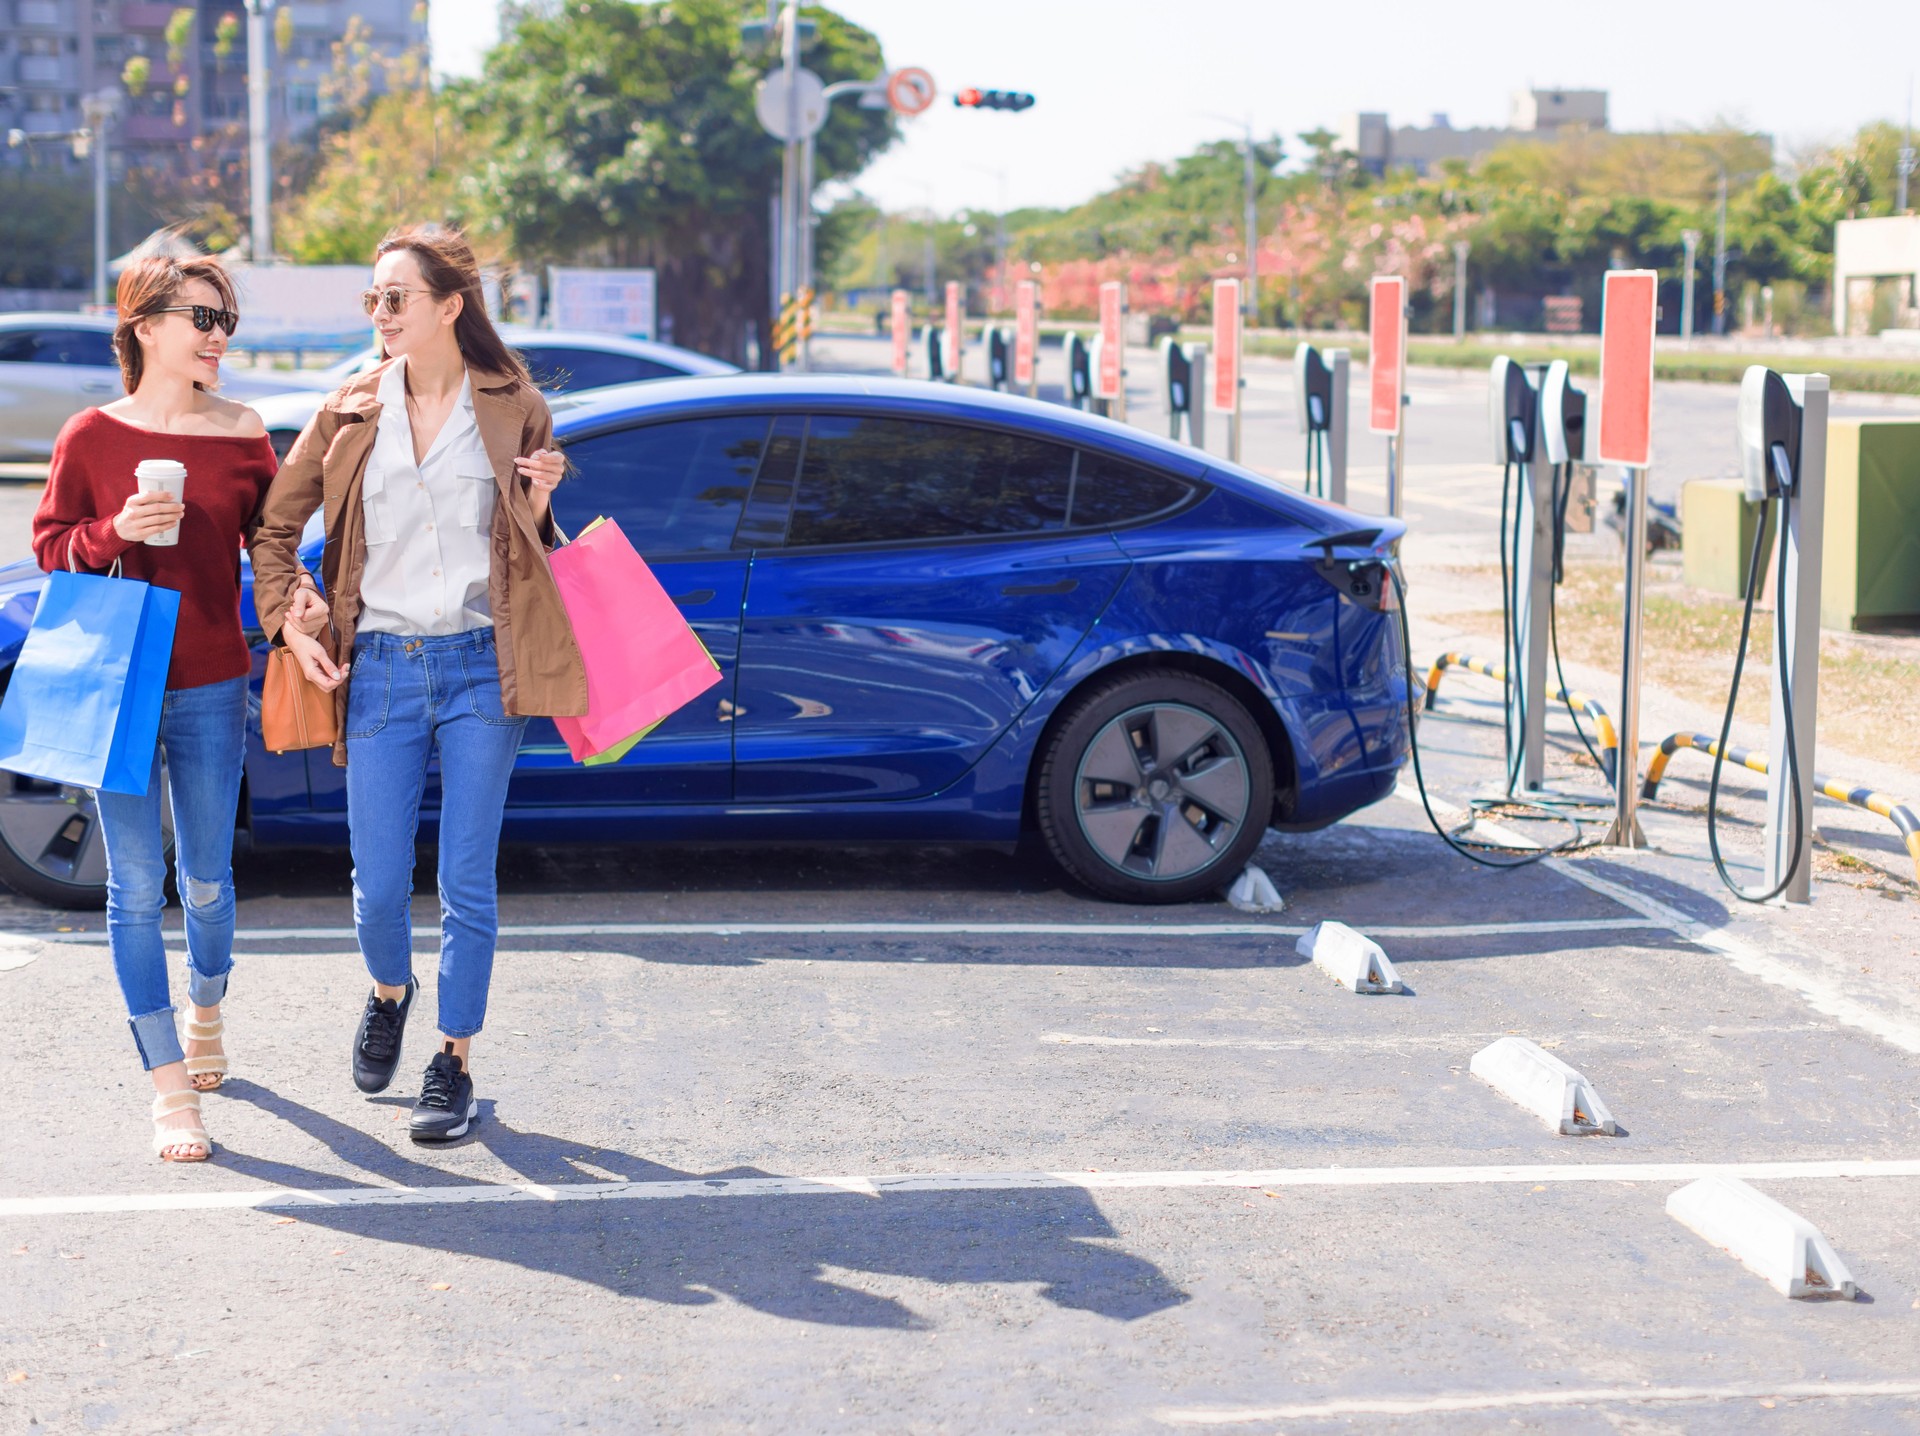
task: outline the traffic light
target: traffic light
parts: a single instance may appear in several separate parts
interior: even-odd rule
[[[1031,107],[1035,101],[1034,96],[1028,93],[993,90],[985,90],[969,87],[955,93],[954,102],[956,107],[1021,111]]]

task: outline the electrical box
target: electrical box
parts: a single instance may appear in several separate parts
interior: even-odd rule
[[[1834,418],[1828,428],[1822,575],[1821,622],[1824,627],[1867,631],[1920,624],[1920,422]]]

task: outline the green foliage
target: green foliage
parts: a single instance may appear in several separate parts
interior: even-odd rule
[[[685,0],[637,4],[624,0],[566,0],[565,4],[508,11],[509,33],[487,59],[483,78],[454,95],[471,127],[486,126],[491,138],[474,176],[495,218],[522,258],[537,263],[588,260],[620,265],[651,264],[659,271],[661,312],[674,315],[676,340],[722,355],[739,355],[746,324],[765,324],[769,246],[768,199],[779,187],[781,146],[761,129],[754,112],[754,86],[777,57],[744,53],[738,24],[750,8],[727,0]],[[815,183],[853,174],[895,137],[890,114],[837,105],[816,141]],[[828,10],[808,6],[802,12],[818,26],[802,62],[826,81],[875,78],[885,67],[875,37]],[[816,267],[824,272],[834,257],[822,248]]]
[[[91,285],[93,257],[93,214],[91,174],[84,170],[49,167],[44,168],[0,169],[0,288],[85,288]],[[154,214],[122,193],[115,193],[109,208],[110,243],[118,253],[144,237],[157,224]]]

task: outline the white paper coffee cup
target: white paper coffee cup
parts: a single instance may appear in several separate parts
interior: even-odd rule
[[[140,493],[166,491],[177,501],[183,501],[187,468],[177,461],[162,459],[142,460],[136,467],[135,476]],[[143,540],[145,544],[151,546],[177,546],[180,526],[176,526]]]

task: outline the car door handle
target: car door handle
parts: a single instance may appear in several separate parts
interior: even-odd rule
[[[712,601],[715,596],[715,590],[709,588],[693,590],[685,594],[673,596],[671,601],[677,605],[701,605]]]
[[[1078,587],[1079,579],[1065,578],[1052,583],[1042,584],[1012,584],[1001,587],[1002,596],[1055,596],[1070,593]]]

